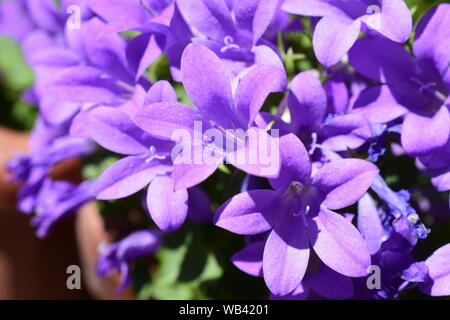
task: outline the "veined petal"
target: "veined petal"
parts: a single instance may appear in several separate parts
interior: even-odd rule
[[[416,156],[423,155],[445,145],[449,137],[450,131],[450,115],[447,106],[442,106],[438,112],[432,117],[427,117],[412,113],[409,113],[406,117],[403,123],[401,139],[402,137],[402,145],[407,153],[412,156]]]
[[[279,174],[281,166],[280,149],[280,140],[278,136],[273,136],[265,130],[254,127],[247,130],[245,145],[239,146],[237,150],[233,152],[229,152],[226,156],[227,162],[244,171],[249,174],[261,177],[276,178]]]
[[[284,70],[273,66],[258,66],[243,77],[239,84],[235,95],[236,109],[238,116],[243,119],[241,121],[249,126],[254,122],[256,116],[262,107],[270,93],[284,90],[287,80],[286,74]]]
[[[178,101],[176,93],[173,87],[168,81],[164,80],[160,80],[154,84],[148,91],[144,102],[144,106],[156,103],[165,102],[171,102],[175,103]]]
[[[335,2],[327,0],[286,0],[283,5],[282,9],[288,12],[299,15],[320,17],[325,16],[347,16],[345,12],[339,7],[339,3],[345,1]]]
[[[121,111],[115,108],[105,107],[99,107],[88,112],[88,118],[89,126],[92,128],[90,137],[100,145],[105,148],[114,152],[129,155],[145,153],[149,151],[149,147],[152,146],[156,147],[163,142],[152,137],[135,125],[128,115]]]
[[[206,36],[216,40],[224,39],[225,36],[235,31],[233,20],[232,22],[232,16],[224,0],[176,0],[181,13],[189,24],[193,26]]]
[[[382,225],[380,216],[374,201],[368,193],[359,200],[358,205],[358,228],[365,240],[367,244],[369,250],[372,255],[376,253],[380,249],[383,239],[384,234],[384,230]]]
[[[450,263],[449,265],[450,257],[450,244],[447,244],[434,252],[425,262],[429,270],[429,275],[432,280],[430,284],[426,287],[421,289],[427,293],[433,296],[445,296],[450,294]]]
[[[137,192],[149,184],[157,175],[161,175],[170,172],[171,167],[154,161],[148,161],[148,158],[142,156],[138,157],[134,156],[129,156],[118,161],[107,169],[103,173],[96,182],[94,188],[94,192],[99,200],[107,200],[124,198]]]
[[[279,0],[260,0],[255,12],[252,25],[253,37],[253,45],[255,45],[258,41],[264,34],[272,21],[275,15],[279,5]]]
[[[357,114],[343,114],[335,117],[323,124],[320,130],[320,136],[324,136],[324,140],[322,146],[334,151],[345,151],[349,149],[356,149],[365,143],[368,139],[372,137],[372,131],[369,122],[363,117]]]
[[[309,155],[305,147],[298,137],[293,134],[289,134],[280,138],[281,169],[278,178],[274,179],[270,179],[270,182],[273,187],[278,190],[285,190],[291,182],[296,181],[306,184],[310,184],[311,172],[312,169]]]
[[[173,176],[175,183],[175,190],[190,188],[197,185],[201,183],[211,176],[217,169],[223,161],[222,159],[212,157],[203,163],[175,163],[174,166]]]
[[[362,19],[369,27],[377,31],[384,36],[395,42],[403,43],[407,41],[412,31],[412,17],[408,7],[403,0],[381,0],[379,13],[376,12],[365,16]]]
[[[408,111],[397,99],[387,84],[380,86],[372,87],[360,93],[356,100],[352,109],[353,113],[359,114],[368,119],[369,123],[385,123],[394,120],[407,113]]]
[[[326,164],[314,175],[312,184],[319,188],[327,194],[323,204],[331,210],[344,208],[351,205],[360,199],[368,189],[379,172],[378,168],[370,162],[358,159],[339,159]]]
[[[220,207],[215,214],[214,221],[215,225],[237,234],[252,235],[268,231],[272,228],[271,222],[275,217],[275,203],[279,195],[276,191],[268,190],[252,190],[237,195],[232,198],[222,205]]]
[[[314,32],[313,39],[313,45],[315,53],[319,61],[326,67],[330,67],[338,63],[353,45],[357,39],[361,28],[361,23],[360,19],[354,20],[347,18],[338,18],[326,16],[319,21]]]
[[[190,44],[185,50],[182,57],[181,66],[181,71],[184,85],[189,97],[195,106],[204,117],[225,129],[234,129],[239,123],[235,116],[233,108],[233,100],[231,88],[231,76],[230,72],[215,53],[206,47],[196,44]]]
[[[137,25],[141,24],[145,22],[147,18],[146,14],[144,7],[140,4],[138,0],[113,0],[115,1],[107,0],[88,0],[90,8],[96,13],[107,21],[111,22],[118,21],[131,21]]]
[[[290,84],[289,105],[289,109],[291,113],[292,122],[295,127],[306,127],[314,130],[322,123],[327,111],[327,97],[324,89],[318,77],[311,71],[306,71],[300,73],[292,79]]]
[[[194,136],[195,123],[203,124],[201,115],[194,109],[188,106],[179,103],[167,102],[162,102],[149,105],[137,112],[133,119],[136,124],[142,129],[155,136],[167,139],[174,139],[173,135],[178,131],[186,134],[193,138]],[[202,127],[204,128],[208,128],[208,124]]]
[[[371,259],[369,251],[361,235],[355,227],[346,219],[340,215],[328,209],[322,209],[316,217],[308,220],[308,230],[309,240],[314,250],[321,260],[329,267],[337,272],[350,277],[362,277],[367,275],[367,269],[370,265]]]
[[[410,54],[399,44],[387,39],[380,37],[371,37],[369,36],[358,40],[349,52],[349,62],[359,73],[370,79],[393,85],[398,85],[401,87],[408,83],[417,76],[415,63]]]
[[[302,280],[307,269],[310,251],[306,230],[302,218],[290,216],[281,221],[270,234],[265,246],[263,258],[263,273],[266,284],[272,293],[279,296],[287,295],[297,288]]]
[[[158,176],[153,180],[148,189],[147,194],[147,206],[151,217],[158,227],[163,231],[170,232],[178,229],[184,222],[187,216],[188,210],[188,193],[186,189],[175,191],[174,186],[174,182],[170,176]]]
[[[423,60],[430,59],[432,60],[443,78],[449,69],[450,59],[450,4],[443,3],[434,7],[425,14],[421,19],[416,29],[415,40],[413,46],[413,50],[416,57]]]

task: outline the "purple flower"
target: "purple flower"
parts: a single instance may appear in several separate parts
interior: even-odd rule
[[[313,44],[314,50],[318,59],[324,66],[329,67],[337,64],[353,45],[358,38],[360,31],[369,29],[373,30],[387,38],[400,43],[406,42],[410,35],[412,27],[412,17],[406,4],[401,0],[287,0],[282,8],[288,12],[305,16],[316,17],[321,17],[315,28],[313,39]]]
[[[272,46],[270,42],[262,38],[275,18],[280,16],[280,0],[247,0],[235,1],[215,0],[178,0],[177,2],[181,13],[185,18],[189,25],[193,30],[195,36],[192,42],[201,44],[206,46],[213,51],[222,59],[228,60],[232,62],[239,62],[230,67],[238,73],[242,70],[242,63],[251,65],[258,60],[258,56],[253,49],[259,45]]]
[[[372,123],[385,123],[400,117],[404,117],[401,138],[403,147],[410,156],[426,156],[434,151],[445,146],[450,134],[450,117],[448,109],[449,103],[450,83],[448,79],[448,65],[450,61],[450,55],[446,49],[450,43],[448,31],[448,17],[450,13],[450,5],[444,4],[435,7],[422,18],[416,30],[416,35],[413,47],[415,59],[400,45],[383,38],[368,37],[358,40],[349,55],[351,65],[360,73],[370,79],[383,83],[382,86],[372,87],[363,92],[355,103],[354,109],[365,117]]]
[[[18,206],[20,210],[26,213],[30,213],[37,209],[39,194],[48,176],[49,172],[54,165],[65,160],[93,153],[93,144],[86,140],[67,137],[55,139],[52,144],[46,147],[42,150],[37,150],[26,156],[19,155],[11,159],[8,164],[7,169],[11,173],[13,180],[22,184],[19,193],[19,197]]]
[[[29,17],[25,6],[23,1],[9,0],[5,0],[0,5],[0,34],[9,36],[19,41],[20,41],[33,29],[33,24]],[[22,21],[22,23],[17,23],[17,21]]]
[[[365,278],[356,284],[357,297],[367,299],[387,299],[398,298],[399,293],[408,287],[408,283],[402,276],[406,269],[415,264],[413,251],[419,239],[424,239],[427,235],[428,231],[420,221],[416,212],[409,204],[409,195],[406,191],[395,192],[390,189],[379,176],[373,184],[372,188],[382,201],[378,208],[373,199],[367,194],[358,202],[358,227],[368,246],[372,259],[372,264],[380,267],[381,287],[369,291]],[[410,281],[414,283],[412,274],[417,271],[411,269],[406,275]],[[423,265],[417,265],[417,268],[422,269]]]
[[[300,285],[294,291],[287,295],[283,296],[272,295],[272,299],[289,300],[306,300],[310,294],[311,290],[323,297],[330,299],[346,299],[353,296],[353,286],[351,278],[342,275],[329,268],[313,255],[310,264],[311,268],[307,272]],[[234,265],[242,271],[253,276],[263,276],[263,258],[265,241],[258,241],[247,246],[247,247],[233,255],[232,260]]]
[[[62,181],[53,181],[49,179],[46,179],[39,191],[36,201],[36,213],[31,222],[32,225],[37,228],[36,233],[38,237],[42,238],[47,236],[53,225],[62,219],[73,213],[84,204],[94,199],[94,196],[92,192],[92,181],[86,181],[78,186],[68,182]]]
[[[78,37],[77,48],[67,48],[69,52],[77,58],[64,65],[51,76],[44,75],[45,82],[40,103],[40,108],[45,120],[51,124],[56,125],[70,121],[76,115],[81,111],[98,105],[109,106],[119,106],[128,102],[129,97],[135,95],[135,85],[139,84],[144,88],[150,88],[149,80],[141,77],[142,73],[138,74],[139,70],[132,68],[137,62],[138,57],[126,55],[127,42],[118,34],[107,32],[108,25],[95,17],[82,23],[81,29],[72,31],[78,33],[73,37]],[[52,48],[51,53],[56,53]],[[47,73],[49,70],[44,69]]]
[[[282,90],[285,84],[286,78],[284,70],[274,66],[258,66],[245,75],[237,84],[233,80],[229,71],[217,56],[206,47],[191,43],[186,49],[182,57],[181,69],[184,85],[189,97],[193,102],[195,109],[185,105],[173,102],[167,103],[157,103],[146,106],[134,116],[135,123],[144,130],[155,136],[172,140],[185,137],[174,137],[174,133],[181,131],[190,136],[183,141],[175,141],[182,147],[180,151],[181,157],[176,156],[173,174],[176,189],[188,188],[197,185],[213,174],[218,167],[225,159],[232,164],[248,173],[260,176],[268,175],[277,176],[279,168],[279,162],[276,156],[272,157],[272,165],[268,170],[266,164],[243,163],[236,160],[243,154],[258,153],[258,149],[249,149],[258,148],[258,144],[243,141],[242,136],[238,135],[236,130],[242,133],[259,137],[261,143],[266,142],[266,146],[271,144],[273,138],[266,131],[255,126],[254,121],[267,96],[272,92]],[[234,146],[238,144],[239,149],[225,150],[224,141],[230,142]],[[205,136],[210,128],[217,134],[210,142]],[[201,154],[203,158],[198,161],[192,158],[193,154]],[[201,129],[196,129],[199,124]]]
[[[97,275],[100,277],[105,277],[115,269],[121,274],[121,281],[119,286],[116,290],[116,294],[121,292],[132,283],[132,276],[129,264],[134,260],[143,257],[152,255],[157,251],[161,244],[162,236],[159,232],[148,230],[140,230],[129,235],[125,238],[117,242],[110,244],[104,244],[99,247],[100,255],[97,266]]]
[[[344,159],[333,161],[323,166],[316,174],[311,177],[311,163],[306,149],[296,136],[290,134],[282,137],[280,143],[282,162],[282,167],[279,178],[270,180],[275,190],[254,190],[237,195],[221,206],[215,215],[215,224],[234,233],[250,235],[271,231],[264,248],[263,267],[264,278],[271,292],[277,295],[285,295],[297,288],[304,276],[307,269],[311,246],[323,263],[335,271],[349,277],[361,277],[366,275],[366,270],[370,263],[370,254],[362,237],[354,226],[345,218],[332,210],[345,208],[362,197],[378,174],[378,169],[371,163],[356,159]]]
[[[171,175],[173,170],[170,155],[173,145],[170,141],[162,141],[151,136],[137,127],[126,113],[114,108],[100,107],[89,112],[88,124],[95,129],[90,132],[93,139],[103,147],[114,152],[126,155],[126,157],[120,160],[107,169],[99,178],[95,185],[95,193],[98,199],[105,200],[124,198],[137,192],[149,185],[147,193],[147,205],[149,213],[157,225],[164,231],[172,231],[180,227],[188,214],[188,193],[186,189],[174,190],[174,183]],[[162,82],[161,85],[167,85],[169,90],[173,90],[168,83]]]
[[[344,88],[323,88],[322,84],[313,71],[306,71],[300,73],[291,80],[289,96],[287,102],[290,113],[290,123],[285,123],[277,117],[266,113],[261,114],[265,125],[272,121],[276,121],[274,127],[279,128],[285,131],[296,133],[306,145],[311,155],[314,155],[315,151],[319,149],[324,153],[340,152],[358,148],[368,140],[372,135],[372,131],[368,121],[363,116],[347,111],[348,105],[348,99],[342,97],[342,89],[348,96],[348,91],[344,83]],[[330,108],[330,105],[335,106],[342,103],[342,99],[346,104],[340,108]]]
[[[115,32],[129,30],[134,30],[141,33],[128,43],[126,51],[128,58],[131,59],[130,66],[136,73],[138,79],[145,71],[162,53],[166,53],[170,62],[172,74],[173,78],[177,81],[181,81],[179,73],[180,61],[181,55],[185,47],[191,42],[192,34],[188,26],[179,11],[178,7],[173,0],[126,0],[116,1],[112,4],[107,0],[92,0],[88,3],[94,11],[108,22],[108,26],[109,32]]]
[[[416,283],[421,291],[431,296],[445,296],[450,295],[450,268],[448,262],[450,258],[450,244],[447,244],[437,250],[423,262],[416,262],[403,272],[402,278],[407,282],[402,285],[405,286],[411,283]]]

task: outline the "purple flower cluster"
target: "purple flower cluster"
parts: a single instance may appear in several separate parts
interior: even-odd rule
[[[34,84],[23,97],[40,109],[32,135],[30,154],[16,156],[7,166],[14,180],[20,182],[19,208],[26,213],[35,213],[32,223],[43,238],[54,223],[92,199],[106,201],[122,199],[146,190],[142,206],[155,226],[164,232],[177,231],[188,218],[197,222],[210,223],[246,238],[249,245],[231,257],[235,266],[250,275],[263,277],[273,299],[327,298],[332,299],[396,299],[404,290],[417,286],[423,293],[434,296],[450,295],[450,247],[446,244],[423,261],[415,260],[414,249],[430,232],[413,205],[412,190],[393,191],[383,178],[384,168],[379,160],[388,152],[415,158],[418,171],[429,177],[436,193],[450,191],[450,4],[441,4],[426,12],[413,31],[411,11],[402,0],[63,0],[58,6],[53,0],[6,0],[0,3],[0,33],[16,38],[36,76]],[[102,248],[97,275],[104,276],[116,268],[122,275],[121,290],[131,283],[130,261],[156,252],[164,241],[159,232],[143,230]],[[95,179],[76,184],[51,179],[50,172],[55,163],[82,156],[86,161],[107,152],[121,157]],[[219,170],[227,171],[229,164],[246,174],[241,193],[221,204],[212,216],[210,200],[202,188]],[[297,68],[294,75],[286,71],[303,52],[282,51],[287,35],[303,35],[312,29],[312,49],[318,61],[316,69]],[[167,60],[170,78],[153,81],[148,69],[163,58]],[[273,104],[275,95],[284,97]]]

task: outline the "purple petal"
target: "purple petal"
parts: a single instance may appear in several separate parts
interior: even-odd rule
[[[408,7],[403,0],[381,0],[380,7],[381,11],[378,13],[369,14],[362,18],[368,27],[377,31],[386,37],[396,42],[403,43],[407,41],[412,31],[412,18]]]
[[[97,14],[106,20],[111,22],[116,21],[131,21],[137,25],[145,22],[147,18],[146,12],[143,6],[139,2],[139,0],[112,0],[89,0],[89,7]]]
[[[405,114],[408,110],[398,102],[395,96],[388,86],[384,85],[382,86],[372,87],[362,92],[358,97],[354,104],[352,112],[359,114],[368,119],[369,123],[385,123],[396,119]]]
[[[429,275],[432,281],[426,288],[420,288],[432,296],[445,296],[450,295],[450,263],[449,265],[450,257],[450,244],[448,244],[438,249],[427,259],[426,259],[425,263],[429,269]]]
[[[261,0],[243,0],[239,1],[234,1],[233,5],[233,9],[235,17],[236,22],[239,29],[246,29],[251,31],[253,27],[253,21],[255,13],[258,7]]]
[[[317,216],[309,220],[308,235],[315,252],[326,265],[337,272],[350,277],[362,277],[367,275],[367,269],[370,265],[371,261],[370,254],[364,240],[359,232],[350,222],[340,215],[332,211],[326,209],[322,209]]]
[[[408,114],[403,123],[402,132],[402,146],[409,155],[416,156],[425,154],[446,144],[450,133],[450,115],[447,107],[443,106],[433,117],[427,117],[412,113]]]
[[[314,32],[313,39],[313,44],[315,53],[318,59],[324,66],[329,67],[338,63],[353,45],[357,39],[361,28],[361,24],[360,20],[354,20],[346,18],[324,17],[318,23]]]
[[[159,228],[164,231],[169,232],[176,230],[181,226],[187,217],[188,207],[188,193],[186,189],[182,189],[177,191],[174,190],[174,183],[171,177],[167,176],[159,176],[154,179],[148,188],[147,197],[147,205],[151,217]]]
[[[272,294],[270,298],[272,300],[307,300],[309,293],[310,288],[308,284],[307,284],[305,280],[303,280],[295,290],[289,294],[284,296],[277,296]]]
[[[443,77],[448,70],[450,60],[450,51],[449,47],[450,31],[450,5],[443,3],[429,10],[420,21],[416,29],[415,40],[413,46],[415,56],[422,60],[426,60],[431,59]]]
[[[125,90],[119,87],[115,81],[111,78],[105,77],[103,73],[99,70],[91,67],[79,66],[75,67],[69,67],[58,73],[54,76],[46,94],[53,97],[50,99],[58,99],[62,101],[81,102],[87,102],[111,105],[117,105],[119,104],[124,100],[119,96],[125,92]]]
[[[175,182],[175,186],[176,190],[190,188],[199,184],[204,181],[214,173],[223,161],[221,158],[216,158],[210,157],[206,161],[204,157],[205,163],[201,163],[197,164],[193,162],[191,163],[175,163],[174,166],[173,177]]]
[[[327,111],[327,99],[326,94],[318,77],[311,71],[306,71],[300,73],[292,79],[290,84],[289,105],[293,124],[297,127],[306,127],[314,130],[322,123]]]
[[[283,5],[283,10],[287,11],[287,12],[299,15],[320,17],[323,16],[343,16],[347,17],[347,15],[340,6],[344,4],[344,1],[315,0],[286,0]],[[355,5],[354,2],[356,1],[352,1],[349,5]]]
[[[310,287],[317,293],[322,296],[328,299],[340,300],[345,299],[352,298],[354,294],[353,283],[351,278],[342,275],[322,264],[319,272],[312,277],[309,282]]]
[[[103,147],[116,153],[131,155],[141,154],[149,151],[149,147],[152,146],[156,147],[162,143],[160,141],[150,136],[135,125],[128,115],[114,108],[104,107],[99,107],[90,111],[88,121],[91,128],[91,138]]]
[[[270,222],[274,218],[275,212],[275,203],[279,195],[276,191],[268,190],[253,190],[236,195],[232,198],[222,205],[220,207],[217,211],[214,218],[214,223],[218,226],[234,233],[246,235],[253,235],[268,231],[272,227]]]
[[[345,113],[349,107],[350,94],[345,81],[343,77],[341,77],[337,74],[332,76],[325,84],[325,88],[327,95],[328,109],[330,113],[336,114]],[[353,94],[356,95],[355,91]]]
[[[177,2],[181,13],[189,24],[194,27],[206,36],[216,40],[224,39],[224,37],[234,32],[234,22],[233,24],[231,13],[223,0],[178,0]]]
[[[165,174],[171,170],[171,167],[166,165],[149,161],[147,157],[138,157],[130,156],[120,160],[108,168],[98,179],[94,187],[97,199],[104,200],[118,199],[126,197],[135,193],[142,189],[147,185],[158,175]]]
[[[409,266],[408,269],[404,270],[402,274],[401,278],[409,282],[420,282],[422,283],[427,281],[428,279],[429,270],[425,262],[416,262]]]
[[[369,122],[361,116],[356,114],[345,114],[333,118],[325,123],[321,126],[320,134],[324,139],[323,146],[334,151],[345,151],[349,149],[356,149],[365,143],[372,135],[372,131]]]
[[[244,76],[237,88],[235,96],[236,108],[238,115],[242,118],[242,122],[250,126],[253,122],[256,116],[262,107],[269,94],[273,92],[283,91],[287,80],[284,69],[270,66],[259,66],[254,69]]]
[[[196,121],[202,121],[201,115],[194,109],[188,106],[182,104],[170,102],[163,102],[146,106],[134,116],[133,121],[142,129],[155,136],[167,139],[172,139],[175,131],[182,131],[190,134],[191,137],[194,137],[194,125]]]
[[[176,103],[178,100],[175,91],[169,82],[165,80],[160,80],[154,84],[149,90],[145,99],[144,106],[156,103],[165,102],[171,102]]]
[[[265,246],[263,258],[263,273],[266,284],[272,293],[279,296],[287,295],[298,287],[303,278],[307,268],[310,252],[308,240],[303,220],[299,217],[290,216],[281,221],[270,234]]]
[[[327,194],[324,204],[328,208],[334,210],[344,208],[351,205],[360,199],[365,193],[379,173],[378,168],[370,162],[358,159],[339,159],[324,165],[313,178],[313,184]]]
[[[247,131],[247,138],[244,146],[240,147],[238,150],[228,153],[226,159],[228,163],[230,163],[239,169],[251,175],[262,177],[275,178],[279,175],[281,164],[279,140],[278,136],[272,136],[265,130],[253,127]]]
[[[255,12],[253,21],[252,25],[253,35],[253,44],[255,45],[259,39],[263,36],[273,19],[277,11],[279,4],[279,0],[260,0],[257,8]]]
[[[380,216],[374,201],[368,193],[359,200],[358,205],[358,228],[365,240],[367,244],[369,250],[372,255],[376,253],[380,249],[383,239],[384,235],[384,231]]]
[[[136,81],[143,75],[146,70],[162,53],[162,51],[154,35],[144,34],[132,39],[127,46],[126,51],[127,60],[129,68],[134,72],[135,76],[134,80]]]
[[[417,76],[415,63],[409,53],[404,49],[402,45],[380,37],[366,37],[358,40],[349,52],[349,62],[359,73],[373,80],[391,84],[397,84],[403,86],[408,83]]]
[[[133,79],[126,69],[126,41],[116,33],[109,33],[103,32],[107,25],[97,18],[93,18],[84,24],[83,32],[84,32],[83,40],[87,56],[92,64],[104,70],[108,70],[110,74],[112,74],[124,81],[132,81]]]
[[[263,274],[263,254],[265,245],[265,241],[260,241],[251,244],[247,246],[243,249],[233,255],[231,259],[233,263],[237,268],[246,273],[253,276],[257,277],[261,277]]]
[[[195,106],[204,117],[212,121],[226,129],[234,129],[233,123],[238,124],[233,111],[233,101],[231,87],[231,75],[229,71],[217,56],[212,51],[205,47],[197,44],[191,44],[185,50],[182,57],[181,66],[181,71],[184,85],[189,97]]]
[[[49,0],[26,0],[26,5],[33,21],[36,25],[36,27],[55,32],[59,31],[61,29],[63,21],[59,15],[58,10],[55,3]]]
[[[311,175],[311,164],[308,152],[303,144],[298,137],[293,134],[289,134],[280,138],[281,169],[278,179],[271,179],[270,182],[273,187],[278,190],[285,190],[293,181],[297,181],[307,185],[310,181]]]
[[[432,182],[436,189],[440,192],[444,192],[450,190],[450,169],[447,167],[443,168],[445,169],[441,169],[431,170],[432,180]]]

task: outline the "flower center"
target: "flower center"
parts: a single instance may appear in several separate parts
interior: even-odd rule
[[[161,153],[157,153],[156,147],[152,145],[152,146],[149,147],[149,150],[147,154],[147,158],[144,162],[149,163],[156,159],[157,160],[165,160],[167,157],[167,155]]]
[[[300,217],[300,216],[304,218],[310,214],[313,214],[319,208],[320,202],[318,190],[314,187],[308,186],[301,183],[297,181],[293,181],[289,186],[286,191],[282,198],[283,200],[281,204],[286,210],[287,213],[295,217]],[[306,219],[305,224],[307,225]]]
[[[432,96],[438,100],[443,103],[445,102],[447,98],[445,94],[441,92],[436,89],[436,83],[434,82],[428,82],[426,83],[417,78],[410,78],[411,81],[419,86],[419,92],[423,94],[428,94]]]

